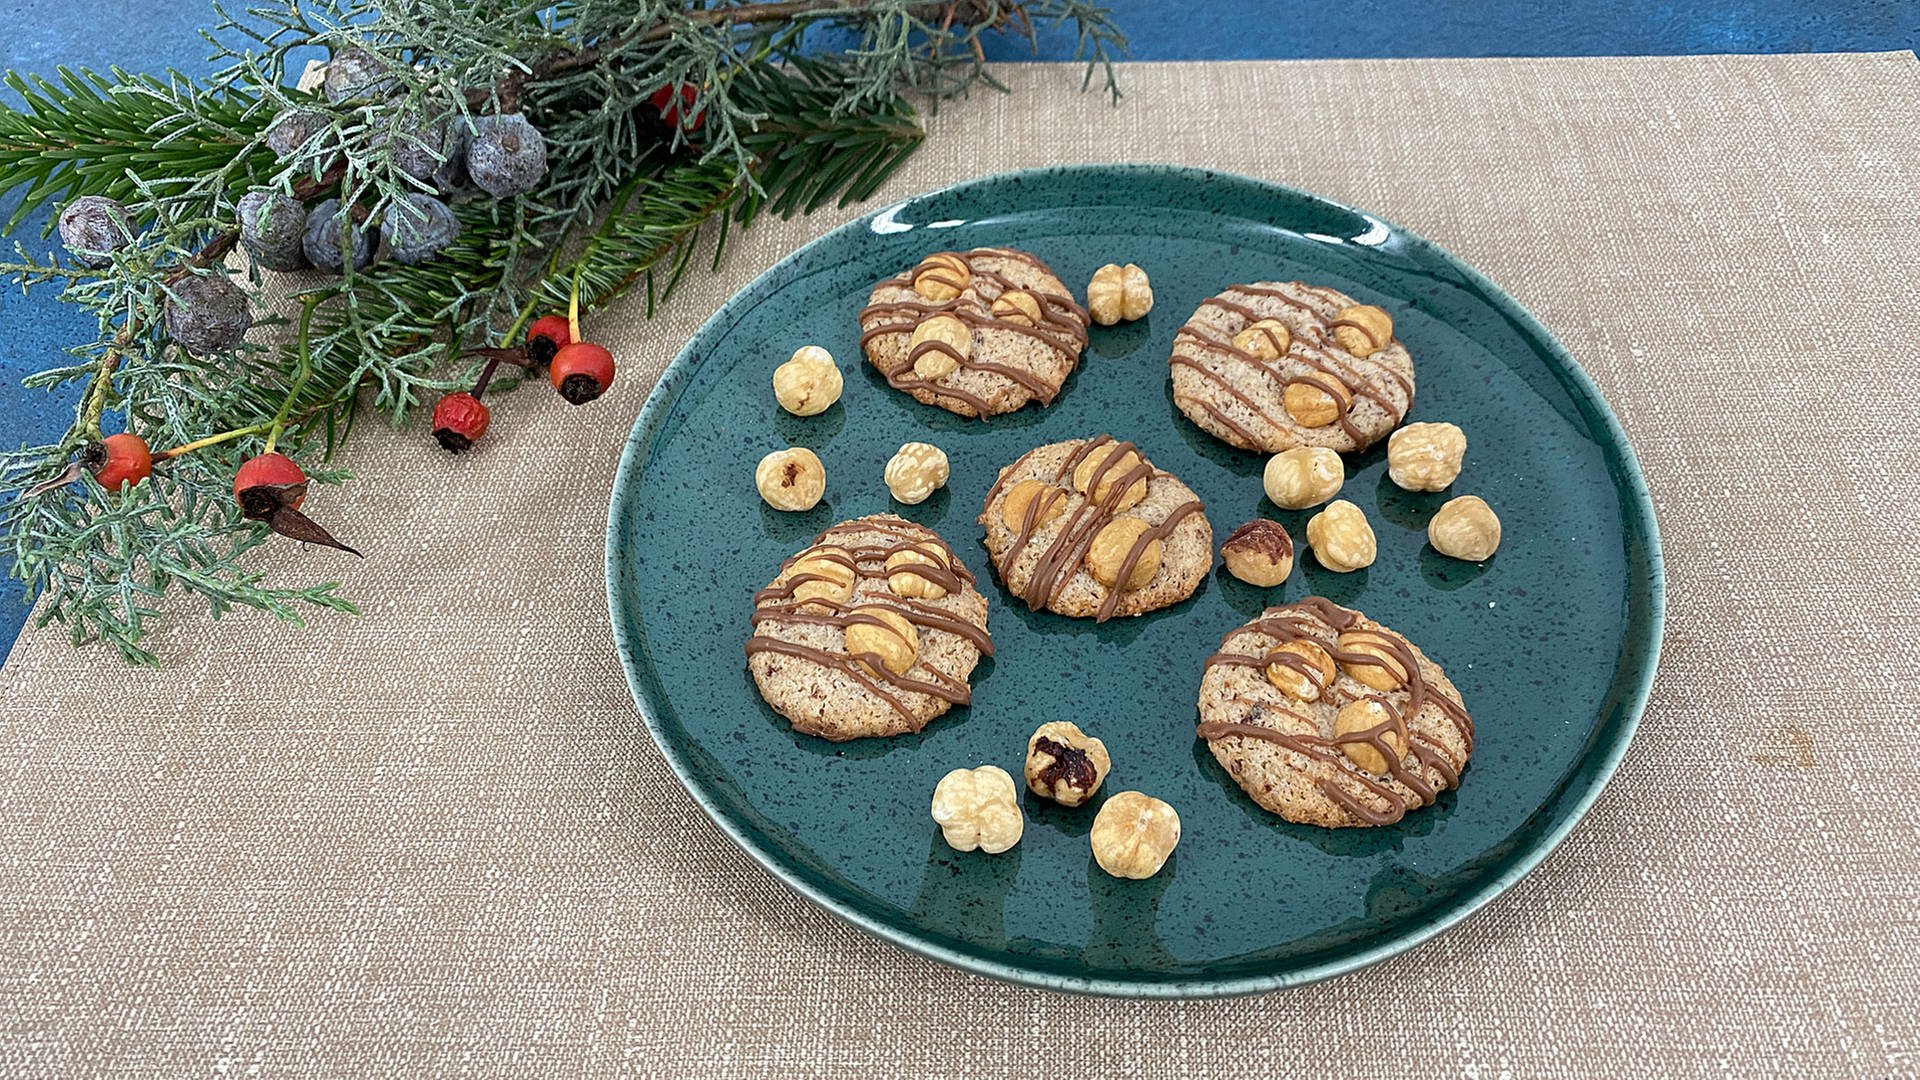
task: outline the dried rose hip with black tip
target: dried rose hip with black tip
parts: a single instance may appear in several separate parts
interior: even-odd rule
[[[552,384],[564,399],[575,405],[585,404],[602,395],[612,382],[615,371],[614,361],[609,351],[598,345],[585,342],[576,342],[560,348],[551,362],[549,373]]]
[[[434,409],[432,421],[432,433],[442,446],[452,453],[459,454],[469,449],[486,432],[490,419],[490,412],[485,404],[474,394],[462,391],[448,394],[441,398]]]
[[[117,433],[89,446],[81,454],[80,465],[92,474],[101,486],[110,491],[120,490],[123,484],[138,484],[151,475],[153,462],[150,448],[144,439],[130,433]]]
[[[541,366],[550,364],[559,349],[571,343],[571,332],[568,318],[558,315],[549,315],[534,321],[527,331],[524,348],[528,357]]]
[[[242,464],[235,477],[234,494],[245,518],[265,523],[275,533],[303,542],[331,547],[357,555],[362,553],[340,541],[299,511],[307,490],[307,478],[298,465],[284,455],[277,453],[265,453],[250,459]]]

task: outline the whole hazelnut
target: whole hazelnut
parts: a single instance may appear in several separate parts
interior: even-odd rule
[[[1112,876],[1137,880],[1150,878],[1160,871],[1180,840],[1180,821],[1177,813],[1168,803],[1136,791],[1116,793],[1104,803],[1096,815],[1089,836],[1094,859],[1101,869]]]
[[[1232,346],[1260,361],[1272,360],[1285,355],[1290,348],[1292,337],[1289,327],[1283,322],[1273,319],[1262,319],[1251,324],[1234,335]]]
[[[1072,470],[1073,487],[1094,503],[1104,505],[1119,483],[1142,467],[1144,460],[1138,452],[1111,441],[1100,446],[1085,455]],[[1132,481],[1109,508],[1114,512],[1124,511],[1140,503],[1147,495],[1148,483],[1146,475]]]
[[[909,345],[913,374],[924,381],[938,379],[958,369],[972,352],[972,334],[966,323],[954,315],[938,314],[924,320],[912,332]]]
[[[1303,702],[1316,702],[1336,678],[1335,662],[1325,648],[1313,641],[1297,639],[1276,647],[1267,654],[1265,672],[1270,683],[1284,694]]]
[[[1281,452],[1267,462],[1263,476],[1263,484],[1267,497],[1278,506],[1287,509],[1301,509],[1329,500],[1340,491],[1344,481],[1344,464],[1336,451],[1323,447],[1296,447]]]
[[[1033,292],[1020,289],[1009,289],[996,298],[991,305],[990,312],[997,320],[1031,328],[1036,327],[1043,321],[1042,303]]]
[[[1033,526],[1036,530],[1064,512],[1067,493],[1062,489],[1048,485],[1037,479],[1030,478],[1017,482],[1008,489],[1001,505],[1001,515],[1004,526],[1017,532],[1024,528],[1029,512],[1036,514]],[[1037,500],[1039,504],[1039,510],[1031,510]]]
[[[1158,539],[1148,540],[1130,569],[1125,565],[1127,559],[1151,527],[1143,519],[1123,514],[1112,519],[1097,532],[1089,545],[1084,560],[1092,576],[1103,586],[1121,591],[1137,590],[1152,581],[1160,566],[1162,545]]]
[[[918,653],[917,631],[905,617],[890,608],[874,605],[851,608],[846,615],[845,642],[848,654],[871,671],[876,658],[880,665],[893,674],[902,674],[912,667]]]
[[[1129,263],[1123,267],[1109,263],[1096,270],[1088,285],[1087,294],[1089,312],[1094,321],[1104,326],[1138,319],[1146,315],[1152,307],[1153,297],[1148,276],[1139,266]]]
[[[1359,629],[1339,634],[1334,651],[1366,658],[1358,660],[1342,660],[1340,666],[1347,675],[1372,689],[1383,692],[1395,691],[1407,685],[1410,675],[1393,638],[1381,630]]]
[[[1347,703],[1336,714],[1334,727],[1336,747],[1356,766],[1366,772],[1381,775],[1389,773],[1392,763],[1403,760],[1407,746],[1405,732],[1393,713],[1377,699],[1366,698]],[[1373,740],[1384,743],[1391,758],[1383,754]],[[1362,738],[1361,733],[1372,733]]]
[[[1428,531],[1429,541],[1440,554],[1467,561],[1481,562],[1491,557],[1499,547],[1502,535],[1500,520],[1483,499],[1469,495],[1455,498],[1442,505],[1429,522]]]
[[[791,357],[776,368],[773,374],[772,383],[776,399],[783,409],[797,416],[814,416],[826,410],[840,398],[843,390],[843,377],[829,352],[817,346],[807,345],[794,352]]]
[[[1393,324],[1391,316],[1385,310],[1373,305],[1356,305],[1341,309],[1331,324],[1333,341],[1341,348],[1356,357],[1366,357],[1386,346],[1393,338]]]
[[[1077,807],[1089,801],[1098,790],[1111,769],[1111,759],[1103,741],[1086,734],[1072,722],[1058,721],[1042,724],[1029,739],[1024,771],[1027,786],[1035,795],[1069,807]]]
[[[916,566],[933,568],[938,572],[950,571],[951,555],[935,542],[901,547],[889,554],[884,563],[889,589],[897,596],[920,599],[938,599],[946,595],[948,591],[944,584],[927,574],[914,570]]]
[[[1280,523],[1264,518],[1259,518],[1242,525],[1229,534],[1222,546],[1222,557],[1228,572],[1241,581],[1263,588],[1279,585],[1290,575],[1294,559],[1294,547],[1291,537]]]
[[[824,465],[814,451],[804,448],[794,447],[769,453],[760,460],[755,473],[756,486],[763,499],[775,509],[794,512],[811,510],[823,498],[825,481]]]
[[[995,766],[985,765],[974,769],[956,769],[946,774],[936,785],[931,802],[931,816],[940,827],[946,844],[958,851],[983,851],[989,854],[999,854],[1018,844],[1024,829],[1024,820],[1018,804],[1017,790],[1010,774]]]
[[[1463,431],[1453,423],[1411,423],[1393,432],[1388,441],[1388,474],[1393,483],[1406,491],[1439,492],[1452,484],[1460,472],[1467,444]]]
[[[786,580],[793,585],[792,597],[800,608],[819,607],[829,610],[851,598],[857,577],[857,565],[851,553],[839,545],[817,545],[806,551],[790,566]]]
[[[948,481],[949,465],[947,455],[940,448],[924,442],[910,442],[902,445],[883,470],[883,478],[893,498],[904,504],[915,505],[923,502]]]
[[[1377,539],[1362,510],[1350,501],[1337,499],[1309,520],[1307,528],[1308,542],[1318,562],[1327,569],[1342,573],[1355,571],[1371,565],[1377,557]]]
[[[1282,395],[1282,407],[1298,423],[1307,428],[1323,427],[1334,423],[1352,407],[1353,393],[1342,381],[1332,376],[1317,376],[1311,381],[1294,381],[1287,384]]]
[[[925,299],[938,302],[954,299],[970,284],[972,278],[971,267],[965,257],[953,252],[943,252],[929,255],[917,265],[911,276],[912,289]]]

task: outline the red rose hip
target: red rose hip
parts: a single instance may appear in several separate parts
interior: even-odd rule
[[[433,435],[445,449],[456,454],[466,451],[486,432],[490,421],[490,410],[474,393],[456,392],[445,395],[437,404],[433,413],[432,426]]]
[[[152,453],[144,439],[130,433],[119,433],[107,437],[87,450],[81,463],[91,471],[98,483],[109,491],[117,491],[125,484],[138,484],[150,476],[152,471]]]
[[[535,364],[544,365],[551,362],[558,350],[572,342],[569,320],[565,316],[549,315],[534,321],[529,328],[523,345],[527,355]]]
[[[278,453],[264,453],[248,460],[238,470],[234,484],[235,497],[245,517],[265,523],[273,532],[302,542],[323,545],[359,555],[357,550],[337,540],[324,528],[308,518],[298,509],[303,502],[307,487],[307,478],[299,466],[286,456]]]
[[[602,395],[610,385],[615,373],[615,364],[608,350],[593,343],[577,342],[559,349],[551,363],[549,373],[552,384],[564,399],[575,405],[584,404]]]

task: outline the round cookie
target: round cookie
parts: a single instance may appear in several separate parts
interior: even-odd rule
[[[1203,302],[1176,335],[1170,359],[1173,398],[1180,410],[1199,427],[1237,448],[1273,453],[1300,446],[1321,446],[1344,452],[1364,449],[1394,430],[1410,410],[1415,389],[1412,359],[1397,337],[1368,357],[1354,357],[1333,340],[1331,325],[1340,309],[1356,304],[1351,297],[1329,288],[1301,283],[1261,283],[1234,286]],[[1352,395],[1352,405],[1333,422],[1317,427],[1304,427],[1285,410],[1282,397],[1288,384],[1316,384],[1337,379]],[[1236,333],[1265,318],[1281,321],[1292,331],[1288,352],[1275,360],[1261,360],[1232,344]]]
[[[753,635],[746,641],[747,665],[763,698],[798,731],[834,741],[916,732],[954,705],[970,702],[969,677],[981,656],[993,653],[987,628],[987,599],[974,588],[974,578],[937,534],[903,518],[882,513],[837,524],[823,531],[812,545],[786,560],[771,583],[754,595]],[[876,608],[907,621],[916,640],[911,665],[898,672],[849,654],[847,633],[855,627],[884,628],[885,615],[873,616]],[[914,562],[911,569],[885,566],[894,557]]]
[[[1107,618],[1138,615],[1168,606],[1191,596],[1212,567],[1212,529],[1194,492],[1168,472],[1155,468],[1133,445],[1102,436],[1039,446],[1002,470],[987,495],[979,519],[993,564],[1007,588],[1036,609],[1044,608],[1071,617]],[[1148,527],[1135,542],[1129,557],[1142,555],[1149,541],[1159,540],[1159,565],[1149,579],[1130,588],[1110,588],[1094,576],[1087,564],[1087,553],[1100,529],[1118,516],[1140,518]],[[1034,481],[1049,490],[1019,512],[1008,514],[1009,495],[1025,481]],[[1146,491],[1135,505],[1121,506],[1142,483]],[[1104,498],[1093,500],[1076,485],[1076,469],[1082,484]],[[1079,468],[1091,458],[1095,466],[1111,462],[1112,468]],[[1128,451],[1140,456],[1126,471]]]
[[[952,299],[932,300],[914,289],[914,268],[876,284],[860,316],[861,346],[867,359],[892,385],[924,404],[935,405],[962,416],[982,418],[1014,411],[1033,401],[1051,404],[1087,344],[1088,315],[1049,267],[1031,254],[1009,249],[979,248],[963,253],[943,253],[928,257],[956,260],[967,268],[964,285]],[[927,380],[913,371],[915,359],[934,345],[912,346],[912,332],[927,318],[942,313],[956,316],[971,330],[971,351],[956,370]],[[1035,322],[1007,306],[996,315],[993,302],[1011,289],[1032,293],[1039,316]]]
[[[1457,786],[1473,747],[1473,726],[1458,692],[1439,667],[1403,637],[1358,613],[1315,596],[1269,610],[1228,634],[1206,663],[1199,693],[1199,734],[1220,764],[1258,805],[1290,821],[1332,827],[1388,825],[1400,820],[1407,811],[1430,805],[1441,791]],[[1303,701],[1280,690],[1267,676],[1268,656],[1281,645],[1302,640],[1319,645],[1337,664],[1337,673],[1315,701]],[[1369,687],[1353,675],[1389,670],[1366,654],[1335,648],[1340,633],[1353,630],[1374,631],[1385,653],[1413,675],[1395,690]],[[1392,725],[1335,737],[1335,717],[1342,706],[1368,698],[1384,704]],[[1387,766],[1387,773],[1365,772],[1343,748]],[[1396,760],[1390,750],[1405,748]],[[1396,748],[1388,739],[1406,740]]]

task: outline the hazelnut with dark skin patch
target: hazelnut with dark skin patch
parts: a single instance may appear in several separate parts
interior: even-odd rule
[[[1093,798],[1111,769],[1110,755],[1102,741],[1086,734],[1072,722],[1056,721],[1041,725],[1029,739],[1024,774],[1028,787],[1035,795],[1068,807],[1082,806]]]

